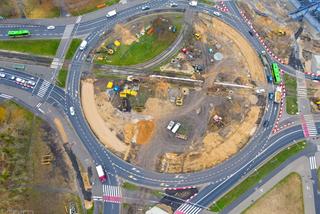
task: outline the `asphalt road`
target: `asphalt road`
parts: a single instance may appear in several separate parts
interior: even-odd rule
[[[87,123],[82,113],[79,92],[80,81],[83,65],[90,50],[95,47],[101,35],[112,28],[115,24],[144,13],[141,9],[142,4],[137,4],[132,7],[118,11],[117,17],[109,18],[103,16],[84,22],[76,23],[74,35],[79,36],[85,36],[88,43],[87,49],[83,51],[78,50],[71,64],[67,82],[67,90],[65,91],[51,84],[49,86],[40,102],[47,102],[58,108],[63,109],[68,117],[70,122],[84,145],[89,152],[96,163],[103,165],[109,175],[108,183],[111,185],[117,185],[117,175],[137,184],[158,188],[189,186],[200,184],[210,184],[205,189],[192,199],[191,203],[199,204],[197,206],[207,206],[216,198],[227,190],[244,175],[264,161],[267,158],[278,150],[295,140],[303,138],[303,134],[301,126],[295,126],[270,137],[272,127],[265,128],[260,126],[255,135],[251,140],[249,144],[238,153],[228,160],[214,168],[195,173],[177,174],[165,174],[148,171],[125,162],[104,148],[95,137]],[[239,19],[235,19],[234,16],[241,17],[235,6],[231,1],[226,3],[234,15],[223,14],[220,18],[238,30],[252,45],[259,53],[264,49],[256,38],[250,35],[248,26]],[[40,25],[15,26],[11,25],[0,25],[0,39],[8,39],[6,35],[7,29],[18,28],[26,28],[31,30],[32,34],[32,38],[42,38],[61,37],[66,25],[59,26],[54,30],[46,30],[46,26]],[[27,79],[33,78],[37,81],[37,85],[33,89],[22,86],[6,78],[0,79],[0,84],[7,84],[28,92],[34,95],[38,95],[41,91],[44,80],[20,73],[14,70],[6,69],[7,75],[9,73],[22,76]],[[268,119],[272,125],[276,118],[278,110],[278,105],[270,101],[268,111],[264,114],[264,119]],[[169,1],[165,0],[161,1],[153,0],[148,3],[152,8],[151,12],[160,9],[171,9],[168,7]],[[194,11],[204,11],[210,14],[217,10],[202,4],[198,4]],[[178,9],[185,9],[189,7],[186,1],[178,1]],[[119,206],[112,207],[110,203],[106,203],[105,210],[114,209],[114,213],[119,212]],[[283,65],[279,66],[289,72],[295,70]],[[70,107],[74,107],[75,111],[75,115],[70,114]],[[318,128],[319,134],[319,124],[317,124]]]

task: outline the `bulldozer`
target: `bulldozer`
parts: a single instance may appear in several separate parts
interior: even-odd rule
[[[194,36],[196,40],[200,40],[201,38],[201,34],[199,33],[194,33]]]
[[[281,29],[275,29],[270,32],[274,35],[278,35],[277,36],[281,37],[286,35],[286,31],[285,31]]]

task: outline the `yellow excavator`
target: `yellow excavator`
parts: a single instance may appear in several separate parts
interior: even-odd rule
[[[194,33],[194,36],[196,40],[200,40],[201,38],[201,34],[199,33]]]
[[[271,33],[280,37],[285,36],[286,35],[286,31],[282,29],[275,29],[271,31]]]

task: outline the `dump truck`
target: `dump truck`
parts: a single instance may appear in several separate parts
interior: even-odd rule
[[[97,165],[96,168],[98,175],[99,179],[102,183],[106,181],[107,180],[107,176],[106,176],[104,171],[101,165]]]
[[[280,103],[281,101],[281,96],[282,88],[279,86],[278,85],[275,91],[274,102],[276,103]]]

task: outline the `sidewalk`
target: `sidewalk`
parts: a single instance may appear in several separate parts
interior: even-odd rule
[[[304,205],[305,213],[312,214],[316,213],[315,209],[315,205],[313,197],[314,197],[313,192],[313,185],[311,172],[309,164],[309,160],[306,156],[302,156],[304,157],[299,158],[288,165],[282,170],[274,176],[261,186],[255,190],[253,194],[248,197],[232,210],[231,210],[230,214],[236,214],[240,213],[244,210],[251,205],[267,192],[275,185],[292,172],[296,172],[301,175],[303,192]],[[320,162],[319,160],[316,162]]]

